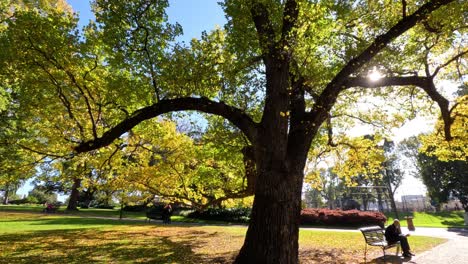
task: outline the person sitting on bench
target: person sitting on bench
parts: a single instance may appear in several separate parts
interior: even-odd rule
[[[394,222],[385,229],[385,237],[388,243],[390,244],[395,243],[398,241],[400,241],[404,257],[410,257],[415,255],[410,251],[410,247],[407,238],[410,234],[402,235],[400,227],[400,223],[398,219],[394,219]]]

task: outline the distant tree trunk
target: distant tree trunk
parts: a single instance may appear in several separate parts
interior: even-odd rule
[[[73,183],[71,192],[68,205],[67,208],[67,210],[78,210],[77,205],[78,205],[79,191],[78,189],[81,185],[81,179],[75,178]]]
[[[328,193],[328,197],[327,201],[329,209],[334,209],[335,197],[334,192],[335,186],[331,186],[333,185],[330,182]]]
[[[96,193],[97,189],[93,187],[92,188],[88,188],[88,189],[82,192],[82,200],[81,202],[85,203],[86,207],[88,207],[89,208],[91,204],[94,200],[94,194]]]
[[[368,209],[368,199],[367,194],[363,194],[361,195],[362,201],[363,211],[367,211]]]
[[[111,199],[112,201],[112,196],[113,192],[109,190],[104,190],[105,196],[104,202],[103,200],[105,206],[109,206],[110,204]]]
[[[380,188],[377,188],[377,194],[378,210],[381,212],[385,211],[384,210],[382,195],[382,192]]]
[[[395,214],[395,218],[399,218],[398,212],[396,204],[394,197],[394,193],[389,189],[388,195],[391,203],[391,207],[394,214]]]
[[[10,188],[8,183],[5,187],[5,191],[2,203],[5,205],[7,205],[9,202],[9,190],[10,192],[9,188]]]
[[[120,204],[119,219],[120,220],[122,220],[123,216],[123,213],[124,203],[123,199],[121,199]]]

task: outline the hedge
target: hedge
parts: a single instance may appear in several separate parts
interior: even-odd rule
[[[316,225],[337,226],[335,225],[344,226],[359,226],[378,225],[382,227],[387,219],[384,214],[380,212],[363,211],[355,210],[346,210],[346,211],[338,209],[334,210],[327,209],[307,208],[301,211],[301,224],[306,225]]]
[[[251,208],[232,208],[226,209],[214,208],[210,208],[202,212],[196,211],[192,212],[187,215],[188,218],[192,218],[204,220],[221,221],[229,222],[244,223],[248,223],[250,219]]]

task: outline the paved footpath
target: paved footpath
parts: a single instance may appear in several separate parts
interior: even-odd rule
[[[442,228],[416,228],[416,231],[410,233],[416,235],[447,238],[449,241],[432,249],[432,250],[424,252],[411,259],[410,263],[425,264],[464,264],[468,263],[468,229],[449,229],[449,230]]]

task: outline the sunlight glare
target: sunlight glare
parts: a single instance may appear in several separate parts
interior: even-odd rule
[[[377,69],[375,66],[372,71],[369,73],[368,78],[372,81],[374,82],[380,80],[383,76]]]

